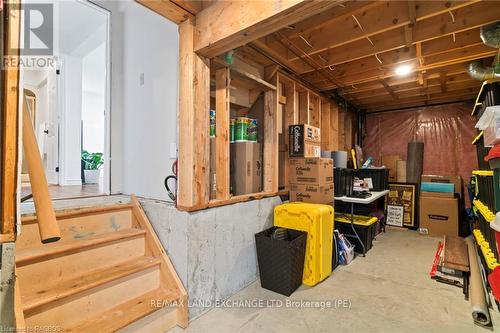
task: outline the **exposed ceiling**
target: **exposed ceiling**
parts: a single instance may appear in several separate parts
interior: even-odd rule
[[[490,66],[498,50],[482,44],[479,33],[479,27],[500,20],[500,4],[494,1],[350,1],[264,37],[241,49],[243,56],[266,65],[273,64],[268,58],[262,57],[262,52],[299,75],[322,92],[334,92],[344,97],[356,107],[370,111],[376,111],[474,99],[482,82],[470,78],[466,68],[472,60],[482,60]],[[397,75],[394,69],[403,64],[411,65],[411,72],[404,76]]]
[[[470,77],[466,72],[471,61],[480,60],[487,66],[491,65],[498,50],[482,44],[479,33],[480,27],[500,20],[500,5],[498,1],[481,1],[477,0],[459,1],[362,1],[352,0],[340,3],[336,6],[272,33],[238,49],[238,54],[247,61],[265,66],[273,66],[277,64],[300,77],[311,86],[324,93],[332,93],[343,97],[357,108],[370,112],[469,100],[476,98],[481,82]],[[142,4],[177,23],[193,17],[214,1],[148,0],[136,0]],[[396,68],[402,65],[410,65],[411,71],[405,75],[396,75]]]

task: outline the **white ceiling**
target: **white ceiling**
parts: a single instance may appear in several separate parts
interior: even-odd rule
[[[61,52],[70,54],[78,50],[79,46],[90,39],[101,39],[92,43],[93,47],[82,50],[78,53],[88,54],[105,40],[105,33],[95,33],[98,31],[105,31],[106,15],[83,2],[74,0],[72,1],[57,1],[58,19],[56,34],[59,40],[59,48]]]

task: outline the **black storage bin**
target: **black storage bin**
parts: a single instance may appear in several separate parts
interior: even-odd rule
[[[358,179],[372,178],[373,190],[376,191],[380,191],[387,190],[388,188],[389,173],[389,169],[385,168],[369,168],[365,169],[357,169],[355,175]]]
[[[289,297],[302,283],[306,247],[307,233],[302,231],[286,229],[288,236],[286,240],[279,240],[272,237],[274,231],[278,227],[274,227],[255,234],[256,245],[261,287]]]
[[[359,237],[363,243],[365,247],[365,251],[368,252],[372,247],[372,241],[375,236],[375,224],[371,224],[370,226],[366,226],[358,225],[354,224],[354,228]],[[338,230],[341,234],[348,235],[353,235],[353,232],[350,223],[347,223],[335,221],[335,229]],[[357,253],[363,253],[363,249],[358,239],[354,237],[346,236],[348,239],[355,247],[354,251]]]
[[[488,161],[487,163],[484,159],[488,154],[491,148],[489,147],[484,147],[484,138],[482,137],[478,139],[478,140],[475,144],[476,146],[478,162],[478,169],[481,170],[491,170]]]
[[[352,196],[354,177],[354,170],[347,168],[341,168],[335,167],[333,173],[334,171],[334,195],[338,197],[343,196]]]

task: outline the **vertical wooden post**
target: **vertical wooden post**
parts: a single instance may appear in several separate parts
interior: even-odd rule
[[[230,69],[226,67],[217,70],[216,73],[216,199],[229,199],[230,179],[230,147],[229,136],[230,114]]]
[[[179,126],[179,152],[178,167],[179,173],[178,178],[178,205],[180,209],[207,204],[209,200],[209,117],[210,101],[209,97],[210,89],[210,83],[209,60],[195,54],[193,49],[194,43],[194,24],[191,18],[179,24]]]
[[[299,91],[298,95],[299,117],[299,123],[302,124],[309,124],[310,119],[309,110],[310,105],[309,102],[309,92],[310,91],[307,90],[303,91]]]
[[[327,101],[322,101],[321,108],[321,149],[326,151],[331,150],[332,142],[332,136],[333,132],[331,126],[331,116],[330,103]]]
[[[341,149],[339,145],[339,109],[338,105],[334,102],[330,103],[330,118],[331,126],[330,124],[331,132],[331,142],[330,149],[334,151]]]
[[[17,191],[18,170],[19,104],[19,67],[10,67],[2,70],[2,100],[0,120],[1,122],[1,145],[0,149],[1,157],[0,166],[1,164],[0,179],[1,192],[0,207],[0,221],[1,237],[0,242],[14,242],[16,237]],[[4,12],[2,16],[4,20],[4,33],[2,37],[4,54],[7,54],[7,50],[14,49],[19,49],[20,18],[19,3],[14,2],[4,3]],[[17,57],[20,55],[16,54],[11,57]]]
[[[339,150],[346,150],[345,127],[345,121],[346,111],[341,108],[340,107],[338,114],[339,114],[338,123],[339,134],[338,137],[338,146]]]
[[[264,99],[264,136],[263,159],[263,178],[264,176],[263,188],[265,192],[278,192],[279,168],[278,140],[277,115],[276,111],[279,103],[278,93],[277,90],[270,90],[265,92]],[[278,76],[276,80],[278,82]]]
[[[317,94],[309,92],[309,97],[310,98],[309,105],[309,124],[316,127],[321,128],[321,107],[320,98]]]

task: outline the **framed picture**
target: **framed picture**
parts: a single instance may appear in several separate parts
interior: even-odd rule
[[[387,220],[387,225],[392,225],[410,228],[414,230],[418,228],[418,183],[389,183],[389,192],[386,204]]]

